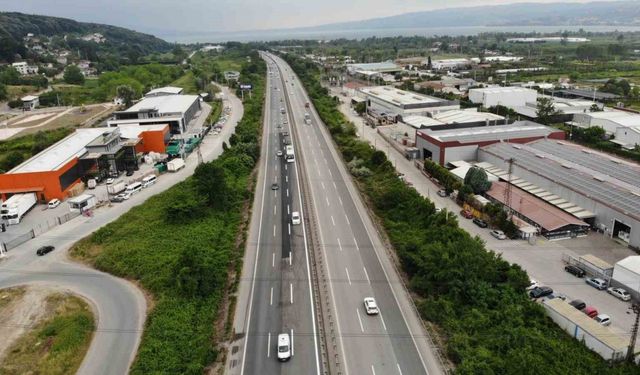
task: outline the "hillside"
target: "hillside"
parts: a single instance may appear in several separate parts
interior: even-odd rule
[[[13,61],[16,53],[24,58],[28,52],[24,45],[23,38],[27,33],[31,33],[38,37],[46,37],[50,39],[58,39],[57,43],[62,44],[69,48],[82,50],[88,58],[95,57],[101,53],[106,54],[133,54],[141,56],[156,52],[165,52],[173,48],[171,44],[154,36],[119,27],[100,24],[79,22],[69,19],[48,16],[34,15],[12,12],[0,12],[0,60]],[[82,36],[99,32],[105,37],[105,41],[101,43],[82,40]]]
[[[406,28],[435,27],[477,26],[522,26],[531,25],[550,26],[605,25],[640,25],[640,7],[637,1],[600,1],[587,3],[525,3],[491,6],[483,6],[459,8],[452,8],[430,11],[409,13],[393,16],[350,22],[328,24],[304,29],[311,30],[326,30],[337,29],[342,30],[365,29]]]

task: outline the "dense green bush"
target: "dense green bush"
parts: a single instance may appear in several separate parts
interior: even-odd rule
[[[523,291],[529,282],[527,275],[518,265],[508,263],[497,254],[486,249],[483,242],[458,227],[456,219],[444,212],[436,213],[433,204],[400,181],[389,163],[372,163],[372,148],[353,137],[353,125],[348,124],[333,101],[319,84],[319,72],[313,64],[288,54],[284,57],[302,80],[320,115],[332,134],[346,161],[363,160],[362,165],[373,172],[368,176],[358,176],[356,180],[381,221],[398,255],[422,316],[440,326],[446,342],[446,353],[456,366],[456,374],[634,374],[639,372],[635,366],[621,365],[612,368],[596,354],[566,334],[546,316],[542,307],[528,299]],[[426,162],[431,174],[442,172],[438,168]]]
[[[242,257],[242,249],[235,247],[242,221],[242,211],[250,197],[250,176],[257,160],[245,151],[259,149],[259,134],[264,96],[264,78],[267,68],[256,53],[251,63],[243,63],[242,79],[253,82],[254,87],[253,98],[245,101],[244,117],[237,126],[236,133],[242,135],[234,146],[226,149],[218,159],[200,165],[192,177],[134,208],[116,221],[100,229],[73,249],[72,254],[93,263],[99,269],[119,276],[137,280],[152,294],[156,304],[148,317],[139,352],[131,370],[131,374],[202,374],[204,367],[216,359],[217,351],[214,335],[215,322],[223,295],[229,287],[227,278],[235,261]],[[255,73],[246,73],[250,67]],[[223,175],[223,181],[215,180]]]

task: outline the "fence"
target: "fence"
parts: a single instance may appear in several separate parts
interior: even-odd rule
[[[6,251],[14,248],[36,237],[45,233],[55,227],[63,224],[80,215],[80,212],[70,212],[38,224],[28,231],[8,241],[0,243],[0,247]]]

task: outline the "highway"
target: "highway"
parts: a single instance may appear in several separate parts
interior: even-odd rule
[[[309,265],[308,245],[304,225],[293,225],[290,218],[293,212],[300,212],[304,219],[296,162],[286,162],[285,156],[277,156],[278,149],[284,153],[286,140],[292,142],[289,113],[286,109],[284,115],[281,109],[286,107],[282,90],[282,82],[276,68],[269,63],[271,73],[267,78],[267,89],[261,153],[261,164],[258,177],[247,251],[251,257],[251,261],[245,261],[243,280],[250,280],[244,285],[250,292],[246,296],[248,303],[244,314],[236,312],[236,329],[245,332],[241,350],[236,351],[239,363],[234,360],[230,365],[229,372],[244,374],[319,374],[321,371]],[[292,360],[280,363],[277,358],[277,336],[281,333],[289,333],[292,338]],[[272,188],[272,184],[277,184],[277,191]]]
[[[308,180],[314,211],[310,214],[319,234],[319,248],[325,260],[330,296],[328,303],[331,307],[337,327],[337,352],[340,372],[347,374],[439,374],[443,372],[408,294],[404,289],[355,187],[335,148],[326,128],[313,108],[306,109],[304,104],[310,101],[299,80],[283,60],[273,55],[268,55],[276,61],[285,79],[285,96],[289,99],[294,128],[298,159],[302,158],[306,167],[300,177]],[[364,312],[363,297],[374,297],[380,309],[380,315],[369,316]],[[305,112],[310,114],[311,124],[304,124]],[[292,361],[301,360],[294,357]]]
[[[98,375],[113,375],[128,374],[130,366],[135,357],[143,330],[147,307],[145,296],[134,284],[127,281],[74,262],[68,259],[67,251],[75,242],[89,235],[101,227],[115,220],[135,206],[143,203],[146,199],[167,189],[192,175],[197,165],[197,155],[192,155],[186,160],[187,166],[178,172],[166,174],[160,177],[154,185],[132,196],[129,200],[109,207],[95,210],[92,217],[80,216],[43,234],[9,251],[6,257],[0,260],[0,289],[13,286],[46,284],[49,288],[58,288],[71,291],[85,298],[89,303],[95,315],[97,328],[88,351],[79,369],[77,374]],[[229,139],[237,123],[243,116],[242,102],[225,88],[223,88],[228,104],[232,109],[230,117],[220,134],[206,136],[201,145],[201,151],[204,161],[213,160],[222,153],[222,143]],[[57,248],[47,255],[40,257],[35,254],[37,248],[44,245],[52,245]]]

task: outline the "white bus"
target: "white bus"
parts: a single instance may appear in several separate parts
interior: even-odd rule
[[[126,193],[132,194],[140,191],[143,187],[142,183],[138,182],[134,182],[134,183],[127,186],[126,189]]]
[[[156,175],[153,174],[143,178],[142,181],[142,187],[145,188],[152,185],[156,182],[157,178]]]
[[[286,145],[285,150],[285,157],[288,163],[289,162],[294,162],[295,160],[294,149],[292,145]]]

